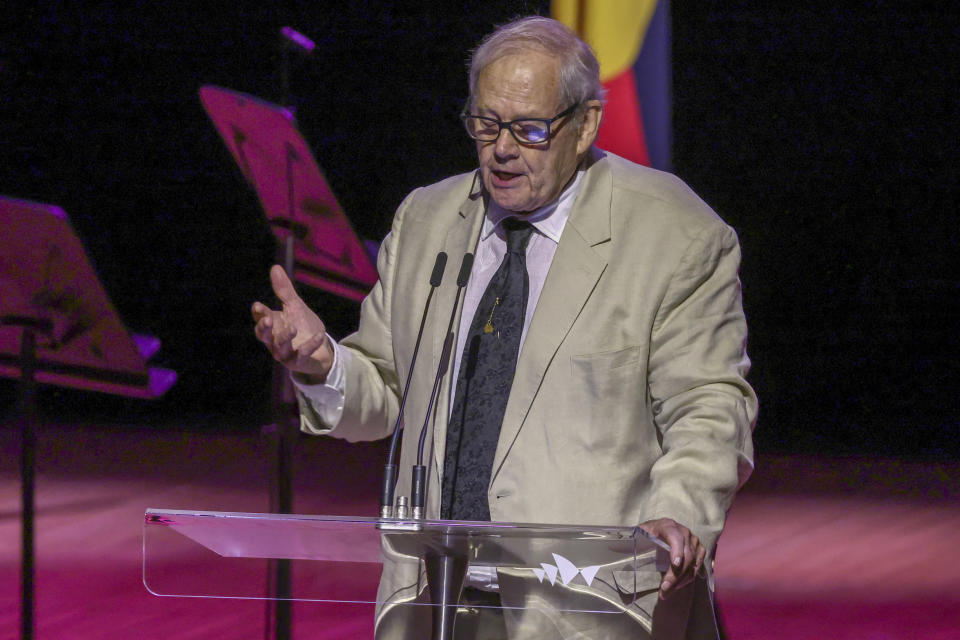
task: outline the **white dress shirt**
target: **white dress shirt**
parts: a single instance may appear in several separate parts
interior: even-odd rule
[[[584,171],[578,170],[575,178],[554,202],[538,209],[523,218],[534,226],[535,232],[531,236],[526,249],[526,261],[529,283],[528,297],[520,345],[521,349],[561,236],[580,187]],[[506,254],[506,235],[501,222],[514,214],[502,208],[491,199],[486,212],[470,276],[465,292],[453,366],[451,370],[452,380],[457,381],[462,353],[472,321],[483,294]],[[292,376],[295,385],[313,405],[319,418],[330,428],[335,428],[343,412],[346,377],[344,372],[351,354],[331,338],[334,351],[334,362],[325,383],[317,384],[306,384]],[[450,387],[450,399],[449,406],[452,410],[455,382]]]

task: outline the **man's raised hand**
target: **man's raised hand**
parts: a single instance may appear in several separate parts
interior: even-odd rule
[[[305,375],[312,382],[320,383],[325,380],[332,366],[334,358],[332,344],[327,338],[324,323],[303,301],[296,292],[292,283],[282,267],[275,265],[270,270],[271,286],[281,305],[281,310],[273,310],[260,302],[254,302],[251,311],[255,324],[255,335],[267,348],[275,359],[291,371]]]

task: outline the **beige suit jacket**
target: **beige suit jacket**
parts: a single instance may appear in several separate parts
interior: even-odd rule
[[[740,254],[736,234],[678,178],[594,149],[586,163],[586,174],[558,246],[520,354],[496,452],[488,495],[493,521],[625,525],[667,516],[689,527],[712,551],[736,491],[752,470],[751,430],[757,412],[757,399],[744,377],[749,367],[738,273]],[[355,440],[380,439],[392,432],[436,253],[444,250],[450,257],[444,282],[435,294],[406,408],[397,495],[409,495],[409,471],[416,458],[417,442],[455,294],[455,278],[461,255],[475,249],[486,205],[477,174],[470,172],[412,192],[400,206],[378,258],[379,281],[362,305],[359,330],[340,343],[349,350],[343,417],[333,430],[323,426],[307,400],[300,398],[303,430]],[[427,440],[429,464],[427,517],[438,517],[450,379],[445,376]]]

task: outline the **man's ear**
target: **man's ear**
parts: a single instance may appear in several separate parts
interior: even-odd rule
[[[603,114],[603,104],[598,100],[591,100],[586,103],[578,132],[577,154],[580,155],[584,153],[589,149],[596,139]]]

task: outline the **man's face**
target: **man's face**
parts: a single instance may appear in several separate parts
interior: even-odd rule
[[[577,167],[579,154],[586,151],[595,136],[580,134],[575,116],[571,114],[551,124],[551,139],[541,145],[520,144],[507,129],[503,129],[495,141],[476,143],[482,180],[489,194],[504,209],[520,213],[530,212],[555,200],[572,177]],[[502,57],[487,66],[478,78],[472,113],[497,119],[504,122],[522,118],[551,118],[572,105],[561,103],[559,75],[557,61],[536,49]]]

